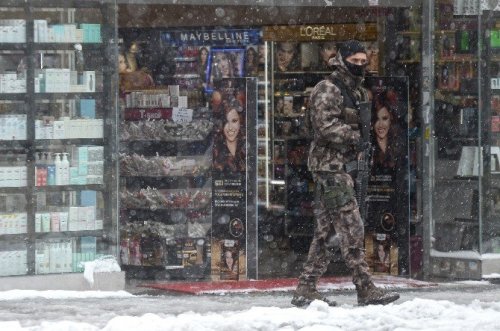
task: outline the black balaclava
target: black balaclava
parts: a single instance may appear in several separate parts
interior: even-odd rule
[[[358,65],[348,62],[346,59],[350,56],[357,53],[365,53],[366,55],[366,50],[364,46],[360,42],[356,40],[349,40],[343,43],[342,43],[339,49],[343,61],[350,73],[355,76],[362,77],[364,73],[366,65]]]

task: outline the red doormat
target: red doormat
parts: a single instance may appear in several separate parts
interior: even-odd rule
[[[159,282],[138,285],[144,287],[179,293],[191,294],[242,293],[254,292],[289,291],[294,290],[297,284],[297,278],[290,278],[286,279],[274,279],[256,280],[234,281],[189,282]],[[373,278],[376,285],[385,288],[417,288],[437,286],[437,283],[432,283],[392,276],[381,276],[375,275]],[[327,277],[321,279],[318,285],[319,291],[355,289],[350,277]]]

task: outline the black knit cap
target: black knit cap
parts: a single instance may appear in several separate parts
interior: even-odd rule
[[[359,41],[355,40],[349,40],[345,42],[343,42],[340,46],[339,51],[343,59],[345,59],[350,56],[357,53],[365,53],[366,55],[366,50],[365,48]]]

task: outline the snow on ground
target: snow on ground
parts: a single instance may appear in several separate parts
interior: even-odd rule
[[[31,299],[37,298],[54,299],[94,298],[124,297],[129,297],[134,296],[128,292],[124,291],[74,291],[52,290],[47,291],[25,290],[11,290],[9,291],[4,291],[0,292],[0,301],[12,300]]]
[[[500,330],[500,287],[482,282],[470,282],[443,286],[437,289],[411,290],[401,292],[401,299],[395,303],[385,306],[356,307],[355,291],[329,292],[328,296],[340,302],[340,307],[329,307],[318,300],[305,309],[290,306],[291,293],[204,295],[133,295],[127,292],[19,291],[0,292],[0,331],[94,331],[98,330],[113,331],[143,330],[188,331],[254,331],[275,331],[398,330],[466,331],[473,330]]]
[[[378,306],[356,307],[346,305],[339,307],[330,307],[319,301],[315,301],[307,308],[252,307],[241,311],[212,312],[203,314],[192,312],[187,312],[176,315],[162,315],[147,313],[141,316],[118,316],[110,320],[103,329],[84,322],[62,321],[53,322],[43,321],[40,325],[24,328],[19,321],[0,322],[0,330],[9,331],[25,330],[38,331],[92,331],[96,330],[115,331],[139,330],[204,331],[212,330],[223,331],[277,330],[284,331],[298,330],[302,331],[351,330],[419,330],[447,331],[474,330],[500,330],[500,302],[483,303],[477,300],[467,305],[461,305],[445,300],[440,301],[416,298],[400,304],[391,304],[387,306]]]

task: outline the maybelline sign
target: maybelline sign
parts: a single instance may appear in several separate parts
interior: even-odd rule
[[[261,34],[260,30],[254,29],[227,29],[205,30],[179,30],[165,31],[161,32],[161,40],[169,45],[176,45],[178,46],[187,44],[194,45],[227,46],[227,45],[236,46],[242,46],[262,43],[261,42]]]

